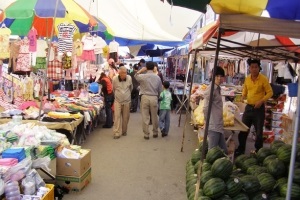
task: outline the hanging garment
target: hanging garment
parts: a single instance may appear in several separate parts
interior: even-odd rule
[[[13,70],[14,71],[16,70],[17,60],[17,59],[19,55],[20,50],[21,42],[20,40],[15,40],[17,41],[12,42],[10,46],[10,57],[9,68]]]
[[[52,61],[49,61],[49,62],[47,70],[47,77],[54,80],[58,80],[62,79],[63,72],[62,63],[56,59]]]
[[[109,43],[109,53],[111,53],[118,52],[119,44],[120,43],[117,43],[114,39],[113,41]]]
[[[103,48],[108,45],[107,44],[102,38],[98,36],[94,36],[95,46],[95,50],[94,50],[96,55],[99,54],[103,54]]]
[[[63,69],[68,69],[72,68],[72,57],[67,55],[67,53],[64,53],[63,58],[62,56],[62,61]]]
[[[58,51],[59,53],[72,52],[73,44],[73,36],[76,30],[76,27],[74,26],[75,25],[62,23],[57,26],[58,30]]]
[[[20,47],[19,54],[17,59],[15,71],[19,71],[26,72],[31,71],[31,57],[29,51],[29,42],[28,38],[24,38],[20,43]]]
[[[1,28],[0,29],[0,59],[3,59],[10,58],[9,43],[9,37],[11,34],[11,30],[9,28],[3,27]]]
[[[48,48],[47,41],[46,41],[42,39],[38,39],[37,42],[37,57],[46,57]]]
[[[80,57],[82,55],[83,47],[82,43],[79,39],[77,40],[73,43],[73,48],[74,54],[78,57]]]

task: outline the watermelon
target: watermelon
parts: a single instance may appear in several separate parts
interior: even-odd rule
[[[273,190],[275,185],[276,185],[276,181],[271,174],[267,173],[262,173],[257,176],[257,177],[261,186],[261,188],[260,189],[265,192],[269,192]]]
[[[274,154],[277,154],[277,150],[282,146],[286,144],[282,141],[275,141],[277,142],[274,141],[271,145],[271,149]]]
[[[200,142],[198,148],[200,152],[202,152],[203,144],[203,142]],[[208,149],[208,145],[206,142],[205,148],[206,146],[205,150],[205,154],[207,154]]]
[[[242,165],[242,168],[241,168],[243,172],[247,172],[247,169],[251,166],[259,164],[258,163],[256,158],[249,158],[245,160]]]
[[[186,171],[189,167],[193,166],[191,159],[189,159],[186,164]]]
[[[282,185],[288,183],[288,178],[284,177],[281,178],[276,181],[276,187],[280,187]]]
[[[203,188],[206,182],[213,178],[212,172],[210,171],[205,171],[207,172],[203,172],[201,175],[200,180],[200,188]]]
[[[226,183],[226,194],[230,196],[231,197],[233,197],[239,194],[242,189],[243,186],[242,183],[239,178],[235,177],[237,178],[230,178]]]
[[[269,173],[276,178],[280,178],[285,176],[286,172],[286,168],[283,162],[284,161],[278,160],[280,159],[276,159],[271,161],[270,161],[267,167]]]
[[[268,169],[266,167],[260,166],[257,168],[256,168],[255,172],[252,174],[255,176],[257,176],[262,173],[267,173],[268,171]]]
[[[204,162],[202,166],[202,172],[207,171],[209,171],[211,168],[211,164],[207,162]]]
[[[275,197],[271,199],[270,197],[270,200],[286,200],[286,198],[284,197]]]
[[[225,157],[225,155],[223,151],[220,147],[216,146],[217,147],[214,147],[208,150],[208,152],[206,156],[206,161],[211,164],[213,164],[215,160],[216,160],[220,158]]]
[[[259,163],[263,163],[264,159],[268,156],[272,154],[272,150],[268,148],[264,147],[260,149],[259,150],[256,155],[257,157],[257,159]]]
[[[279,193],[275,190],[271,191],[273,192],[268,193],[268,199],[271,200],[275,199],[275,198],[279,197]]]
[[[293,184],[291,190],[291,199],[296,199],[294,200],[298,199],[296,200],[300,199],[300,186],[298,184],[294,183]],[[279,190],[281,198],[282,197],[286,197],[288,184],[286,183],[281,185],[280,184]]]
[[[213,164],[211,168],[212,175],[219,178],[226,179],[230,176],[233,170],[233,165],[231,161],[229,159],[225,158],[218,158]]]
[[[204,188],[203,186],[203,191],[204,195],[214,199],[214,198],[218,198],[224,195],[226,190],[226,185],[222,179],[218,178],[213,178],[211,179],[205,183]]]
[[[300,169],[298,168],[294,170],[294,174],[293,181],[295,183],[300,184]]]
[[[255,175],[254,174],[256,170],[256,169],[260,167],[259,165],[252,165],[254,166],[250,166],[247,170],[247,174],[251,175]]]
[[[238,156],[235,160],[235,164],[237,168],[242,168],[243,163],[247,158],[248,160],[249,156],[247,156],[243,154],[243,155]]]
[[[248,195],[244,193],[241,193],[236,196],[231,199],[233,200],[249,200],[249,199]]]
[[[221,197],[216,200],[232,200],[232,198],[227,195],[225,195]]]
[[[188,190],[191,186],[196,184],[197,182],[197,175],[193,176],[192,176],[187,180],[186,185],[186,190]]]
[[[194,197],[196,189],[197,184],[196,186],[196,184],[192,185],[188,188],[188,190],[187,195],[190,200],[190,197]]]
[[[194,169],[193,167],[189,169],[186,173],[186,175],[187,177],[191,175],[195,174]]]
[[[195,165],[201,158],[201,150],[200,152],[197,148],[192,154],[191,160],[193,165]]]
[[[277,154],[276,154],[279,160],[283,161],[285,163],[289,163],[291,158],[291,154],[292,146],[288,144],[286,144],[282,146],[277,150]]]
[[[277,158],[277,156],[273,154],[274,155],[270,155],[265,158],[263,162],[263,166],[265,166],[266,167],[270,161],[271,161]]]
[[[212,199],[206,196],[201,196],[197,199],[200,200],[210,200]]]
[[[267,200],[268,198],[266,193],[262,192],[259,192],[257,193],[253,195],[252,194],[251,200]]]
[[[261,187],[259,181],[256,176],[250,175],[246,175],[240,178],[240,179],[242,183],[243,187],[243,190],[248,194],[253,194],[259,191],[260,187]]]

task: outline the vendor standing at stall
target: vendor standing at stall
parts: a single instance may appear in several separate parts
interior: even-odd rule
[[[101,91],[104,97],[105,108],[106,116],[106,121],[104,125],[103,124],[103,128],[111,128],[113,124],[112,107],[112,106],[114,102],[114,97],[113,88],[111,80],[107,77],[105,73],[101,73],[100,77],[100,81],[101,87],[102,85]]]
[[[227,147],[224,135],[223,109],[223,103],[221,93],[221,88],[220,86],[223,81],[223,79],[225,75],[224,69],[218,66],[216,69],[215,76],[215,82],[210,84],[207,88],[206,91],[203,96],[205,100],[204,107],[203,106],[204,117],[206,117],[208,113],[208,109],[209,101],[211,101],[212,101],[211,116],[208,126],[208,148],[210,149],[214,147],[218,146],[223,149],[226,154],[227,154]],[[212,84],[216,84],[214,86],[213,96],[212,100],[210,99],[210,95],[211,89]]]
[[[119,139],[120,135],[125,136],[127,135],[127,128],[129,120],[130,113],[131,93],[131,92],[133,88],[131,76],[127,75],[127,70],[125,66],[121,66],[119,69],[119,74],[113,78],[112,85],[113,83],[113,91],[115,95],[114,108],[114,139]]]
[[[249,129],[252,125],[255,127],[256,134],[255,145],[256,152],[263,147],[263,129],[265,117],[265,105],[264,105],[267,100],[273,96],[273,92],[270,84],[268,78],[260,73],[261,69],[261,65],[260,60],[256,59],[249,59],[248,62],[250,74],[245,80],[243,89],[242,94],[242,101],[243,99],[247,100],[247,104],[245,110],[243,114],[242,121]],[[247,132],[240,132],[238,136],[239,145],[235,152],[235,156],[237,156],[245,153],[247,139],[248,137],[249,131]]]

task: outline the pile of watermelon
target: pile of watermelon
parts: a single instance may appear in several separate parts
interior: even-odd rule
[[[191,158],[186,165],[186,186],[187,196],[189,200],[194,200],[196,189],[199,190],[199,196],[198,200],[263,200],[284,200],[287,192],[288,172],[292,146],[281,141],[274,141],[270,148],[264,147],[259,150],[256,154],[251,154],[250,156],[242,155],[236,158],[234,165],[219,147],[215,147],[207,151],[206,158],[202,163],[200,162],[201,158],[202,143],[200,143],[199,149],[196,149],[193,153]],[[297,152],[294,176],[291,195],[292,200],[300,199],[300,147],[298,147]],[[202,171],[200,177],[199,188],[197,188],[197,175],[199,166],[202,166]]]

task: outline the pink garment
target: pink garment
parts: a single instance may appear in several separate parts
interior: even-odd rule
[[[11,167],[17,164],[18,163],[18,159],[14,158],[3,158],[1,159],[0,160],[0,166],[6,166]]]
[[[24,110],[31,106],[39,108],[38,107],[38,106],[36,102],[34,101],[27,101],[23,103],[19,108],[20,110]]]
[[[29,51],[32,52],[36,52],[37,50],[37,36],[38,34],[36,29],[34,28],[33,28],[29,31],[28,35],[29,43]]]

